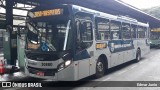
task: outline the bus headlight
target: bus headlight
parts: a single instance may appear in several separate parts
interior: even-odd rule
[[[58,65],[58,71],[61,71],[62,70],[71,64],[71,60],[69,60],[65,61],[65,62]]]
[[[67,60],[65,63],[65,66],[69,66],[71,64],[71,60]]]

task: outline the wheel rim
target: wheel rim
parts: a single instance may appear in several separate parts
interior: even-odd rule
[[[138,54],[138,60],[140,60],[140,56]]]
[[[102,62],[98,62],[97,65],[97,70],[100,72],[102,72],[104,67]]]
[[[140,54],[138,52],[138,57],[137,58],[139,62],[140,59]]]

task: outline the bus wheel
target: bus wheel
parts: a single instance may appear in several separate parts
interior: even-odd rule
[[[96,67],[96,72],[95,77],[98,78],[102,77],[105,73],[105,65],[103,60],[99,59],[97,62]]]
[[[139,48],[137,51],[136,58],[136,62],[139,62],[141,58],[141,52]]]

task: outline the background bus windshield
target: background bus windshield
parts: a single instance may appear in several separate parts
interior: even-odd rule
[[[151,35],[151,40],[153,40],[160,39],[160,32],[151,32],[151,33],[150,37]]]

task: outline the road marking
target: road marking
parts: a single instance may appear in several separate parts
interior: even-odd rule
[[[135,65],[130,68],[132,69],[136,67],[138,66],[136,65]]]
[[[122,71],[121,71],[117,74],[120,75],[126,72],[128,70],[124,70]]]
[[[159,77],[151,76],[147,76],[152,79],[160,80],[160,78]]]
[[[140,61],[142,62],[139,62],[139,64],[143,64],[145,62]]]
[[[112,78],[110,77],[107,78],[101,81],[106,81]]]

